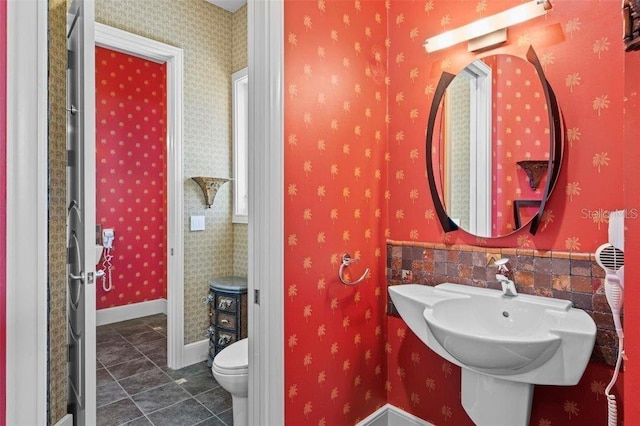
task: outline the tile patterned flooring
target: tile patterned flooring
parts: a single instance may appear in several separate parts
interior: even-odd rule
[[[233,424],[231,395],[219,386],[205,362],[192,365],[179,370],[167,368],[166,315],[160,314],[97,327],[97,426],[135,425],[175,426],[229,426]]]

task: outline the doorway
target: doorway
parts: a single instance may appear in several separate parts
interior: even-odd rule
[[[46,306],[47,214],[47,173],[46,162],[47,140],[46,136],[47,110],[46,94],[47,86],[47,7],[39,3],[31,2],[23,4],[19,2],[14,9],[29,9],[19,15],[10,13],[9,26],[12,34],[20,34],[12,38],[20,48],[11,48],[8,53],[23,52],[9,57],[20,58],[17,74],[24,76],[20,83],[10,87],[11,99],[17,100],[15,111],[21,113],[23,120],[10,120],[21,133],[21,138],[38,142],[15,144],[15,156],[8,162],[23,179],[11,183],[14,190],[9,193],[9,206],[13,206],[8,216],[9,230],[8,241],[12,242],[14,249],[7,261],[9,282],[27,282],[29,286],[22,286],[19,293],[8,290],[8,319],[22,321],[20,329],[8,336],[8,342],[17,343],[9,345],[7,351],[9,364],[16,367],[7,381],[15,391],[9,397],[8,409],[11,413],[10,419],[46,419],[47,361],[46,328],[47,314]],[[177,194],[183,183],[181,169],[169,174],[169,194],[175,185],[177,203],[169,211],[169,223],[182,220],[181,194]],[[183,293],[172,288],[172,282],[170,277],[168,293],[169,299],[168,314],[183,319]],[[181,79],[182,68],[175,64],[182,61],[182,53],[162,52],[150,47],[150,56],[167,57],[175,74],[172,84]],[[173,248],[169,262],[173,258],[179,260],[183,258],[183,245],[175,242],[181,239],[179,226],[178,233],[169,234],[168,249]],[[258,68],[257,75],[266,75],[267,63],[276,71],[279,61],[269,61],[268,48],[256,63]],[[264,308],[256,317],[265,317],[268,312],[275,310],[276,323],[281,323],[282,310],[265,304]],[[180,358],[185,350],[183,346],[175,354],[169,353],[169,364],[184,365],[188,362]],[[262,12],[251,12],[252,20],[258,29],[250,38],[257,34],[257,39],[267,40],[259,35],[264,31],[257,21],[263,16]],[[275,327],[276,340],[271,342],[276,354],[281,352],[281,327]],[[176,326],[173,340],[181,345],[184,341],[182,325]],[[181,120],[177,120],[169,133],[181,137]],[[266,363],[260,371],[269,372],[269,359],[282,359],[281,356],[265,357]],[[182,266],[179,261],[171,274],[180,277],[182,273]],[[275,399],[282,401],[281,386],[275,384]],[[176,157],[182,152],[174,147],[182,141],[170,138]],[[276,238],[263,239],[279,246],[282,239],[281,234]],[[280,412],[282,404],[260,404]],[[24,52],[37,52],[38,64],[34,66],[33,57]],[[261,331],[268,330],[271,320],[262,321]],[[264,116],[267,124],[267,108],[261,106],[259,115]],[[269,44],[277,44],[283,38],[271,36]],[[86,257],[93,259],[93,234],[91,240],[92,246]],[[43,424],[46,420],[32,421],[26,420],[27,424]],[[260,205],[264,206],[269,197],[267,190]],[[24,194],[34,194],[39,202],[33,203],[33,197],[25,197]],[[37,334],[39,339],[24,339],[24,335],[33,336]],[[104,31],[96,38],[113,36]],[[251,350],[258,354],[260,345],[256,344]],[[183,159],[174,157],[174,163],[180,165]],[[182,114],[181,105],[177,103],[173,106]],[[37,174],[32,171],[37,157]],[[280,74],[271,71],[273,78],[278,79]],[[277,215],[273,215],[271,222],[279,222]],[[251,251],[262,252],[261,247],[254,247]],[[37,91],[38,96],[23,96]],[[267,20],[263,25],[271,26],[272,20]],[[263,209],[255,209],[254,213],[260,215]],[[36,125],[31,114],[37,113]],[[269,383],[269,378],[263,378],[262,383]],[[272,231],[279,230],[280,226],[273,226]],[[258,4],[255,10],[261,9],[264,5]],[[38,330],[31,333],[25,333],[25,330]],[[93,26],[93,17],[87,22]],[[253,228],[266,228],[263,224]],[[268,86],[264,85],[265,98]],[[277,249],[271,257],[278,256]],[[281,370],[277,370],[276,375],[281,376]],[[34,268],[34,252],[37,256]],[[11,196],[20,193],[20,198]],[[256,271],[263,270],[262,264]],[[24,29],[18,33],[17,27]],[[273,138],[274,143],[281,139]],[[262,340],[267,341],[266,333]]]
[[[166,183],[166,243],[163,254],[166,258],[167,342],[167,365],[174,370],[184,366],[183,296],[183,240],[182,219],[183,215],[182,152],[182,71],[183,53],[181,49],[104,25],[95,23],[95,39],[96,49],[103,48],[123,53],[156,64],[164,64],[166,75],[164,87],[166,91],[166,133],[165,142],[166,150],[165,163],[156,167],[165,168],[164,178]],[[137,312],[142,316],[156,313],[156,307],[147,303],[148,312]],[[136,179],[136,183],[142,184],[141,179]],[[142,219],[148,219],[142,211]],[[115,208],[128,208],[120,205]]]
[[[492,134],[492,69],[481,60],[477,60],[460,72],[447,89],[444,120],[446,139],[444,158],[444,189],[445,203],[451,214],[452,220],[459,226],[477,235],[491,236],[492,222],[491,210],[492,167],[491,148]],[[461,170],[469,170],[468,174],[459,173]]]
[[[96,283],[96,322],[98,326],[155,314],[166,314],[167,259],[166,176],[166,65],[102,47],[95,47],[96,87],[96,245],[97,278]]]

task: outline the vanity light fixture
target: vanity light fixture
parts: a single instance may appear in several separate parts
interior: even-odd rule
[[[205,203],[207,204],[207,208],[211,208],[218,190],[222,185],[231,180],[226,178],[202,177],[192,177],[192,181],[193,180],[199,185],[203,192],[205,199]]]
[[[423,46],[428,53],[444,49],[463,42],[468,41],[468,50],[473,52],[497,45],[503,43],[507,40],[507,28],[545,14],[553,8],[550,0],[532,0],[525,3],[488,17],[480,19],[476,21],[458,28],[451,30],[427,39]]]

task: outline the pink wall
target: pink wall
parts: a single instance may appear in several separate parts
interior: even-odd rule
[[[0,0],[0,64],[0,426],[4,425],[6,421],[6,300],[6,46],[7,42],[6,35],[7,22],[6,21],[7,5],[6,0]]]
[[[384,79],[386,72],[386,12],[382,1],[320,1],[285,1],[285,8],[285,249],[285,411],[287,424],[340,425],[352,424],[368,415],[386,402],[384,384],[386,379],[385,340],[385,255],[384,234],[386,205],[384,200],[386,132],[385,120],[387,89]],[[348,287],[340,283],[337,275],[340,259],[345,251],[361,261],[348,268],[350,280],[358,279],[367,266],[371,269],[370,277],[356,287]]]
[[[116,236],[113,251],[112,270],[113,290],[105,293],[102,288],[102,279],[98,280],[96,308],[100,309],[166,297],[166,70],[166,66],[125,54],[98,47],[96,51],[96,79],[97,223],[106,228],[114,228]]]

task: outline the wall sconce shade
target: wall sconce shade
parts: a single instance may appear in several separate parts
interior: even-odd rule
[[[542,178],[547,172],[548,164],[548,160],[535,161],[537,160],[530,160],[526,161],[518,161],[517,164],[524,170],[526,174],[529,179],[529,184],[531,189],[535,191],[537,188]]]
[[[506,28],[543,15],[552,8],[550,0],[532,0],[528,2],[491,16],[477,20],[474,22],[458,28],[443,33],[430,38],[426,40],[423,46],[428,53],[450,47],[456,44],[469,41],[469,51],[475,51],[500,44],[506,41]]]
[[[231,180],[226,178],[200,177],[192,177],[193,180],[199,185],[203,192],[207,208],[211,208],[218,190],[224,184]]]

